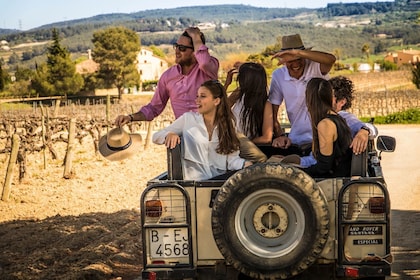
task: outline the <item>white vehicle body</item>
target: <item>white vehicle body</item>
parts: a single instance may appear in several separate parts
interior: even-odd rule
[[[276,163],[257,164],[237,172],[225,180],[187,181],[176,178],[177,166],[173,155],[168,154],[168,172],[150,181],[141,198],[143,261],[142,279],[313,279],[313,273],[324,273],[330,277],[321,279],[354,278],[384,279],[391,273],[390,222],[390,201],[379,163],[380,157],[371,143],[368,153],[353,160],[354,170],[350,178],[314,179],[301,170],[291,165]],[[377,145],[380,151],[392,151],[395,147],[395,138],[379,136]]]

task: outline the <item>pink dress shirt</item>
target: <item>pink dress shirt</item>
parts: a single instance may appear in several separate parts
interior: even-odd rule
[[[148,121],[152,120],[163,112],[169,99],[171,100],[171,105],[174,112],[175,118],[179,118],[183,113],[193,111],[194,113],[197,109],[195,101],[198,89],[204,81],[217,79],[218,75],[219,61],[214,57],[209,54],[207,46],[203,45],[195,52],[195,56],[198,63],[194,67],[187,75],[182,75],[181,66],[177,64],[171,67],[163,73],[159,80],[155,93],[150,103],[142,107],[140,110],[145,116]]]

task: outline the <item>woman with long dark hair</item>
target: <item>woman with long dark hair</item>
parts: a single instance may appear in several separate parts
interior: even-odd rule
[[[331,84],[326,80],[322,78],[312,78],[307,85],[305,96],[307,105],[311,120],[313,137],[312,152],[318,163],[307,168],[303,168],[308,174],[314,177],[335,177],[350,176],[352,152],[350,146],[352,139],[350,130],[344,119],[335,112],[333,108],[333,90]]]
[[[226,92],[223,86],[218,80],[211,80],[203,83],[198,90],[196,101],[198,108],[198,112],[187,112],[177,119],[169,126],[157,132],[153,136],[153,142],[157,144],[164,144],[171,149],[177,145],[182,143],[183,157],[182,163],[184,180],[204,180],[224,174],[229,170],[237,170],[252,164],[239,156],[239,147],[240,143],[235,130],[233,116],[228,103]]]
[[[237,78],[238,87],[229,98],[232,105],[233,103],[232,110],[237,120],[237,130],[247,136],[252,141],[257,144],[262,144],[271,143],[273,132],[272,107],[268,100],[267,76],[264,67],[258,63],[248,62],[240,65]]]
[[[247,62],[240,65],[237,72],[238,74],[237,79],[238,87],[233,91],[229,97],[229,102],[232,107],[232,111],[235,117],[236,123],[236,127],[241,144],[241,156],[254,162],[265,162],[268,158],[255,144],[267,144],[271,145],[273,134],[273,126],[272,105],[268,101],[268,92],[266,71],[260,63]],[[236,71],[229,71],[225,88],[229,85],[232,80],[232,75]]]

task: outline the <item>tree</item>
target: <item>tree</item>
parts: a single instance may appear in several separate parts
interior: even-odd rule
[[[8,60],[8,64],[10,64],[10,65],[18,63],[20,60],[20,59],[19,55],[14,52],[13,52],[12,56],[11,54]]]
[[[136,33],[124,27],[110,27],[110,28],[103,30],[94,33],[92,41],[94,45],[93,54],[93,59],[100,64],[98,74],[99,78],[104,80],[106,86],[109,88],[113,86],[117,87],[119,98],[121,98],[122,92],[124,87],[139,86],[140,80],[140,76],[136,66],[137,60],[137,55],[140,50],[140,39]]]
[[[15,78],[14,82],[9,86],[9,90],[12,95],[15,96],[26,97],[30,97],[33,90],[31,86],[31,81],[34,75],[34,71],[30,69],[26,68],[16,67],[16,70],[14,74]]]
[[[61,95],[76,94],[83,86],[83,79],[80,74],[76,73],[75,63],[71,60],[69,51],[65,47],[61,46],[58,31],[54,28],[52,32],[53,40],[52,45],[47,48],[47,63],[37,67],[37,71],[32,84],[34,89],[42,96]]]
[[[364,44],[361,50],[364,55],[365,53],[367,61],[369,61],[370,45],[366,43],[367,44]]]

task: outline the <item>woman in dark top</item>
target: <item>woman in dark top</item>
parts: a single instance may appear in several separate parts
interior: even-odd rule
[[[306,90],[306,102],[311,119],[313,137],[312,152],[317,161],[315,165],[302,169],[313,177],[320,177],[324,178],[331,177],[346,177],[350,176],[352,153],[350,146],[352,139],[350,130],[344,119],[335,112],[332,107],[333,90],[330,84],[327,80],[320,78],[313,78],[308,82]]]

